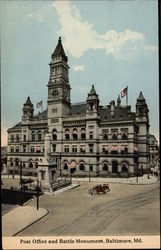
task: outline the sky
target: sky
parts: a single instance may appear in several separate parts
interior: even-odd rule
[[[136,0],[131,1],[126,0],[82,1],[27,1],[9,1],[5,0],[0,2],[1,30],[1,129],[2,146],[7,145],[7,129],[15,125],[21,121],[23,105],[29,95],[35,109],[35,114],[41,110],[36,108],[36,103],[43,99],[43,109],[47,109],[47,86],[49,78],[49,65],[52,54],[57,44],[59,36],[61,36],[64,49],[68,58],[68,63],[70,67],[69,74],[71,88],[71,101],[72,103],[85,101],[93,83],[100,100],[100,105],[108,105],[111,100],[116,100],[122,89],[128,85],[128,103],[131,107],[132,111],[135,111],[136,100],[141,90],[149,108],[150,128],[150,133],[155,135],[159,141],[159,92],[158,59],[158,6],[156,0],[145,0],[140,1]],[[122,105],[126,105],[126,97],[121,99]]]

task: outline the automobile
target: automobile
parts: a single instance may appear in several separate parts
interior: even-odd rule
[[[89,193],[92,195],[94,195],[107,194],[110,190],[109,185],[107,184],[98,184],[94,186],[89,189]]]

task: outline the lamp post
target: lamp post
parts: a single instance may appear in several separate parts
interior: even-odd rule
[[[22,205],[22,194],[23,196],[22,191],[22,162],[20,158],[20,184],[21,198],[21,207]]]
[[[90,157],[89,159],[89,183],[90,181]]]
[[[36,187],[37,191],[37,200],[36,198],[37,202],[37,210],[39,210],[39,181],[37,177],[37,189]]]

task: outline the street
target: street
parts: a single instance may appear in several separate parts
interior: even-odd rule
[[[88,188],[95,183],[84,182],[80,182],[80,187],[61,193],[56,196],[44,195],[40,197],[40,207],[48,209],[49,214],[20,233],[16,236],[37,236],[42,235],[46,236],[51,235],[57,236],[64,235],[117,235],[156,235],[160,234],[160,209],[159,183],[148,185],[130,185],[126,184],[110,183],[110,187],[111,191],[107,195],[92,196],[88,194]],[[36,206],[36,200],[32,200],[29,205],[32,206]]]

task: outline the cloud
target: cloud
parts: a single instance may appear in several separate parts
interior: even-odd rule
[[[36,20],[38,23],[42,23],[43,19],[43,15],[38,11],[36,12],[31,12],[26,15],[27,17],[27,18]]]
[[[4,127],[2,127],[1,138],[1,146],[6,146],[7,144],[7,129]]]
[[[84,71],[84,65],[76,65],[78,66],[74,66],[73,69],[75,71],[82,71],[80,72]]]
[[[112,55],[116,58],[120,56],[122,47],[126,53],[131,52],[131,46],[135,47],[135,51],[137,48],[137,43],[144,40],[144,36],[142,33],[128,29],[126,29],[122,32],[118,32],[114,30],[108,30],[103,34],[99,34],[95,29],[94,31],[93,25],[82,19],[79,9],[71,2],[67,1],[56,1],[51,4],[56,10],[58,15],[59,21],[61,25],[61,29],[59,30],[58,35],[64,36],[64,46],[71,54],[73,56],[77,58],[81,57],[84,53],[90,49],[104,49],[107,55]]]

